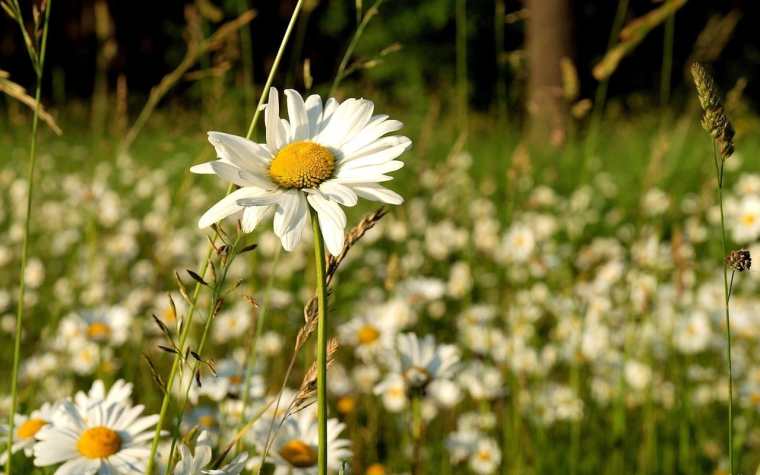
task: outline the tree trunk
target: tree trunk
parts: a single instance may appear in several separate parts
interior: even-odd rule
[[[528,93],[529,134],[532,144],[551,144],[557,146],[564,142],[566,134],[566,119],[567,105],[563,98],[561,63],[563,57],[570,58],[572,53],[571,35],[572,21],[569,0],[525,0],[528,11],[526,42],[527,59],[529,64]]]

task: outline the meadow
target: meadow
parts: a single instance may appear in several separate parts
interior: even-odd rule
[[[680,105],[659,106],[655,101],[611,99],[604,113],[572,120],[564,146],[536,149],[525,142],[520,124],[489,109],[472,109],[463,123],[461,105],[450,91],[432,91],[407,108],[369,81],[346,81],[336,89],[339,100],[362,97],[374,100],[374,113],[400,120],[412,146],[399,157],[405,164],[386,185],[404,198],[398,207],[363,199],[345,210],[347,240],[334,251],[327,231],[327,278],[321,276],[311,227],[306,223],[300,243],[289,251],[267,217],[249,233],[237,215],[200,230],[198,218],[233,189],[227,179],[189,172],[191,167],[229,154],[207,130],[245,136],[254,109],[243,91],[211,79],[197,108],[184,101],[168,102],[153,112],[128,148],[121,146],[130,121],[117,103],[104,121],[94,121],[90,102],[73,100],[55,112],[62,136],[40,124],[28,263],[20,263],[27,215],[30,110],[8,98],[0,124],[0,380],[11,381],[21,265],[25,291],[16,404],[4,383],[0,407],[6,416],[16,407],[13,431],[2,425],[4,437],[13,441],[13,473],[255,473],[301,475],[318,473],[320,364],[329,365],[326,375],[327,454],[330,474],[749,474],[758,471],[760,380],[758,272],[744,263],[724,267],[725,249],[720,240],[723,203],[728,246],[760,256],[760,139],[753,133],[758,123],[737,89],[725,94],[725,109],[736,129],[735,152],[726,159],[721,204],[712,139],[700,124],[702,112],[695,90],[684,89]],[[730,397],[724,306],[724,268],[730,276],[733,390]],[[251,137],[257,144],[270,142],[272,95],[260,84],[254,92],[270,99]],[[280,94],[279,118],[288,116],[295,136],[295,107]],[[733,462],[726,443],[729,400],[732,404]],[[327,361],[318,360],[317,342],[325,341]],[[328,84],[313,86],[326,100]]]

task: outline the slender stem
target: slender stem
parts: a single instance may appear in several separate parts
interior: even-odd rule
[[[27,183],[27,191],[26,210],[20,267],[19,272],[19,285],[16,320],[15,325],[13,362],[11,380],[11,406],[8,417],[7,462],[5,468],[5,473],[10,475],[12,466],[12,454],[14,434],[14,420],[18,403],[18,372],[21,356],[21,344],[25,299],[25,275],[28,257],[35,173],[37,158],[37,135],[40,112],[40,102],[50,11],[52,1],[49,0],[46,6],[40,52],[39,56],[32,54],[34,50],[29,50],[30,57],[38,59],[33,64],[36,75],[35,102],[33,117]],[[20,9],[16,3],[18,9],[17,18],[23,34],[27,36]],[[27,39],[27,49],[31,47]]]
[[[729,475],[734,475],[733,419],[733,379],[732,356],[732,343],[730,321],[730,312],[729,308],[730,296],[728,273],[728,269],[725,261],[725,257],[728,253],[728,247],[725,223],[724,202],[723,198],[724,178],[724,160],[721,158],[717,177],[718,181],[718,191],[720,208],[721,228],[721,236],[723,252],[722,265],[723,270],[724,292],[725,316],[729,385],[728,418],[728,443],[729,465]],[[715,143],[713,140],[713,147],[714,159],[718,164],[718,157]]]
[[[327,309],[326,305],[327,297],[327,288],[325,280],[326,268],[324,242],[316,212],[310,208],[313,231],[316,275],[316,292],[318,300],[317,368],[318,372],[317,379],[317,390],[319,446],[318,461],[319,475],[327,475],[327,387],[326,383],[327,369]]]
[[[384,0],[376,0],[376,2],[366,11],[353,36],[342,58],[337,71],[329,92],[328,97],[334,96],[338,86],[345,76],[348,63],[358,42],[370,20],[377,14],[379,7]]]
[[[275,73],[278,68],[289,39],[303,4],[303,0],[298,1],[293,11],[282,40],[277,52],[273,63],[261,94],[255,111],[247,132],[246,137],[250,139],[253,133],[254,128],[264,104],[264,102],[267,98],[267,94],[274,78]]]
[[[214,282],[214,284],[207,317],[198,346],[195,350],[199,355],[203,354],[211,326],[216,316],[217,306],[232,263],[237,255],[238,247],[242,234],[239,232],[229,251],[224,263],[220,278]],[[184,396],[178,410],[175,424],[173,434],[178,435],[182,417],[186,409],[190,391],[195,381],[190,377],[184,391]],[[176,449],[177,437],[174,437],[170,449],[168,470],[170,473],[173,468],[172,460]],[[191,374],[196,374],[201,363],[196,360],[193,366]]]
[[[250,400],[250,388],[257,361],[258,342],[263,331],[265,321],[269,306],[269,300],[274,280],[275,273],[274,270],[277,266],[282,248],[278,246],[272,265],[272,270],[268,279],[264,292],[264,299],[256,321],[255,333],[247,350],[247,355],[245,361],[245,372],[242,399],[242,406],[240,412],[241,425],[245,424],[246,414],[246,409]],[[240,444],[237,449],[241,449]]]
[[[175,354],[167,381],[164,390],[164,394],[161,407],[159,414],[159,420],[156,426],[153,439],[151,445],[151,450],[145,473],[149,475],[153,473],[158,445],[164,422],[167,416],[169,404],[171,399],[171,392],[182,362],[182,356],[185,352],[185,346],[192,325],[192,321],[197,305],[198,298],[201,286],[199,282],[195,287],[187,315],[183,320],[179,343],[180,352]],[[213,248],[210,244],[206,257],[199,275],[204,277],[208,268],[213,251]]]
[[[423,430],[422,407],[421,397],[415,396],[412,399],[412,428],[413,449],[412,472],[413,475],[420,475],[422,472],[423,463],[422,462],[422,434]]]

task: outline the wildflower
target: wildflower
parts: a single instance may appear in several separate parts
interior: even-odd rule
[[[204,474],[215,475],[236,475],[242,472],[248,457],[247,454],[240,454],[229,464],[219,469],[204,469],[211,463],[212,457],[212,446],[208,431],[202,431],[199,435],[196,442],[194,453],[185,445],[181,444],[179,448],[181,457],[179,463],[175,466],[174,475],[200,475]]]
[[[144,410],[143,406],[132,406],[121,403],[100,404],[84,409],[69,401],[65,401],[62,405],[64,411],[59,422],[54,425],[43,427],[36,436],[40,440],[34,447],[34,465],[41,467],[65,462],[56,470],[55,475],[74,474],[88,475],[123,474],[134,474],[143,473],[148,453],[146,444],[152,436],[152,428],[158,420],[158,415],[139,417]]]
[[[32,412],[28,415],[24,415],[16,414],[14,418],[14,429],[12,453],[23,451],[26,456],[31,456],[33,452],[33,447],[37,441],[36,436],[41,429],[54,421],[59,414],[59,406],[55,404],[44,403],[39,409]],[[7,460],[7,451],[4,450],[0,458],[0,463],[5,463]],[[0,432],[5,437],[7,433],[7,426],[0,428]]]
[[[314,410],[304,410],[288,417],[283,423],[276,435],[271,447],[269,460],[276,464],[275,474],[310,475],[317,475],[318,439],[318,425]],[[327,435],[328,469],[337,472],[343,462],[351,456],[350,441],[339,437],[345,426],[336,419],[328,419],[327,424]],[[263,449],[269,434],[269,423],[262,425],[263,430],[258,431],[255,437],[257,446]]]
[[[339,254],[343,247],[346,218],[341,206],[355,206],[359,197],[390,204],[401,204],[404,198],[378,184],[393,179],[386,174],[402,167],[404,163],[395,159],[411,145],[409,138],[398,136],[384,136],[401,128],[403,124],[384,115],[373,115],[374,103],[364,99],[349,99],[339,103],[331,97],[323,104],[319,95],[313,95],[304,100],[295,90],[286,90],[289,121],[279,117],[279,97],[276,89],[271,87],[265,113],[266,131],[266,144],[258,144],[243,138],[218,132],[209,132],[209,139],[219,155],[219,160],[198,165],[190,170],[195,173],[215,174],[241,187],[210,208],[199,220],[199,227],[203,228],[234,214],[242,213],[242,230],[250,233],[265,215],[274,210],[274,231],[287,251],[294,249],[298,243],[307,220],[309,206],[316,211],[328,251],[333,255]]]

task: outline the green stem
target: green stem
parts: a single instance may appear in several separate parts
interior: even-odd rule
[[[16,320],[15,325],[13,362],[11,380],[11,405],[8,417],[7,462],[5,468],[5,473],[10,475],[12,466],[12,452],[14,433],[14,420],[18,403],[18,372],[21,356],[20,350],[23,324],[25,293],[25,275],[28,258],[29,238],[31,224],[32,206],[34,187],[34,180],[37,158],[36,152],[42,82],[50,12],[52,0],[49,0],[46,6],[40,52],[39,56],[35,55],[31,49],[29,50],[30,58],[38,58],[33,64],[36,75],[35,104],[33,116],[29,163],[27,181],[27,193],[26,210],[20,267],[19,272],[19,285]],[[27,42],[27,48],[31,48],[21,15],[21,11],[16,1],[17,19]]]
[[[247,132],[246,137],[250,139],[264,103],[268,96],[267,94],[274,78],[275,73],[278,68],[289,39],[303,4],[303,0],[298,1],[293,11],[285,32],[266,81],[260,97],[255,111]]]
[[[214,282],[211,300],[209,306],[208,314],[197,349],[195,350],[199,355],[203,354],[211,326],[216,316],[217,304],[223,289],[230,268],[237,254],[238,246],[242,235],[238,232],[238,236],[230,248],[229,253],[226,258],[220,279]],[[179,429],[183,415],[186,409],[190,391],[194,382],[191,377],[184,391],[184,396],[177,412],[177,415],[173,431],[174,436],[169,453],[169,458],[168,473],[173,470],[172,460],[176,450],[176,445],[179,434]],[[191,374],[196,374],[201,363],[196,360],[193,367]]]
[[[181,364],[181,355],[177,354],[174,358],[168,379],[154,436],[151,446],[151,450],[146,471],[146,475],[152,475],[155,464],[155,457],[162,428],[166,417],[171,396],[171,389]],[[291,30],[304,0],[299,0],[292,14],[290,22],[283,37],[278,53],[270,71],[265,86],[262,90],[258,103],[246,135],[247,140],[251,138],[262,107],[278,67],[281,57],[289,38]],[[180,348],[184,353],[184,346],[192,320],[201,286],[199,282],[195,287],[189,312],[180,339]],[[208,252],[200,274],[204,276],[210,261],[213,251],[213,246],[209,245]],[[232,191],[232,185],[227,189],[227,194]]]
[[[326,383],[327,371],[327,308],[326,303],[327,299],[325,250],[324,243],[316,211],[310,208],[313,231],[316,277],[316,292],[318,300],[317,367],[318,372],[317,379],[317,391],[319,444],[318,461],[319,475],[327,475],[327,387]]]
[[[164,422],[167,416],[169,404],[171,399],[171,391],[180,368],[182,360],[182,356],[185,352],[185,345],[190,332],[193,317],[197,306],[197,302],[200,291],[201,284],[197,282],[192,297],[190,307],[186,316],[182,321],[182,328],[180,336],[179,346],[180,352],[175,354],[167,381],[164,390],[164,394],[161,407],[159,414],[159,420],[156,427],[151,445],[151,450],[145,473],[149,475],[153,473],[158,445]],[[199,276],[204,277],[208,268],[213,251],[213,247],[210,245]]]
[[[729,475],[734,475],[733,419],[733,379],[732,356],[732,343],[730,321],[730,312],[729,307],[730,297],[728,275],[728,269],[724,259],[722,259],[724,290],[725,318],[729,385],[728,418],[728,443],[729,465]],[[728,254],[728,246],[726,232],[723,194],[724,182],[724,161],[721,159],[717,177],[718,181],[718,191],[720,208],[721,228],[721,236],[723,251],[723,258]],[[718,161],[715,141],[713,143],[714,160]]]
[[[338,86],[345,76],[348,63],[359,40],[372,17],[376,15],[380,6],[384,0],[377,0],[365,13],[354,34],[342,58],[337,71],[329,92],[328,97],[334,96]]]
[[[246,409],[250,401],[250,387],[257,362],[257,354],[258,342],[263,330],[266,317],[269,306],[269,299],[273,285],[276,267],[283,248],[278,247],[272,265],[272,269],[265,288],[262,306],[256,321],[255,333],[248,349],[245,366],[245,372],[242,399],[242,405],[240,413],[241,425],[245,425]],[[242,449],[242,445],[239,442],[238,449]]]

